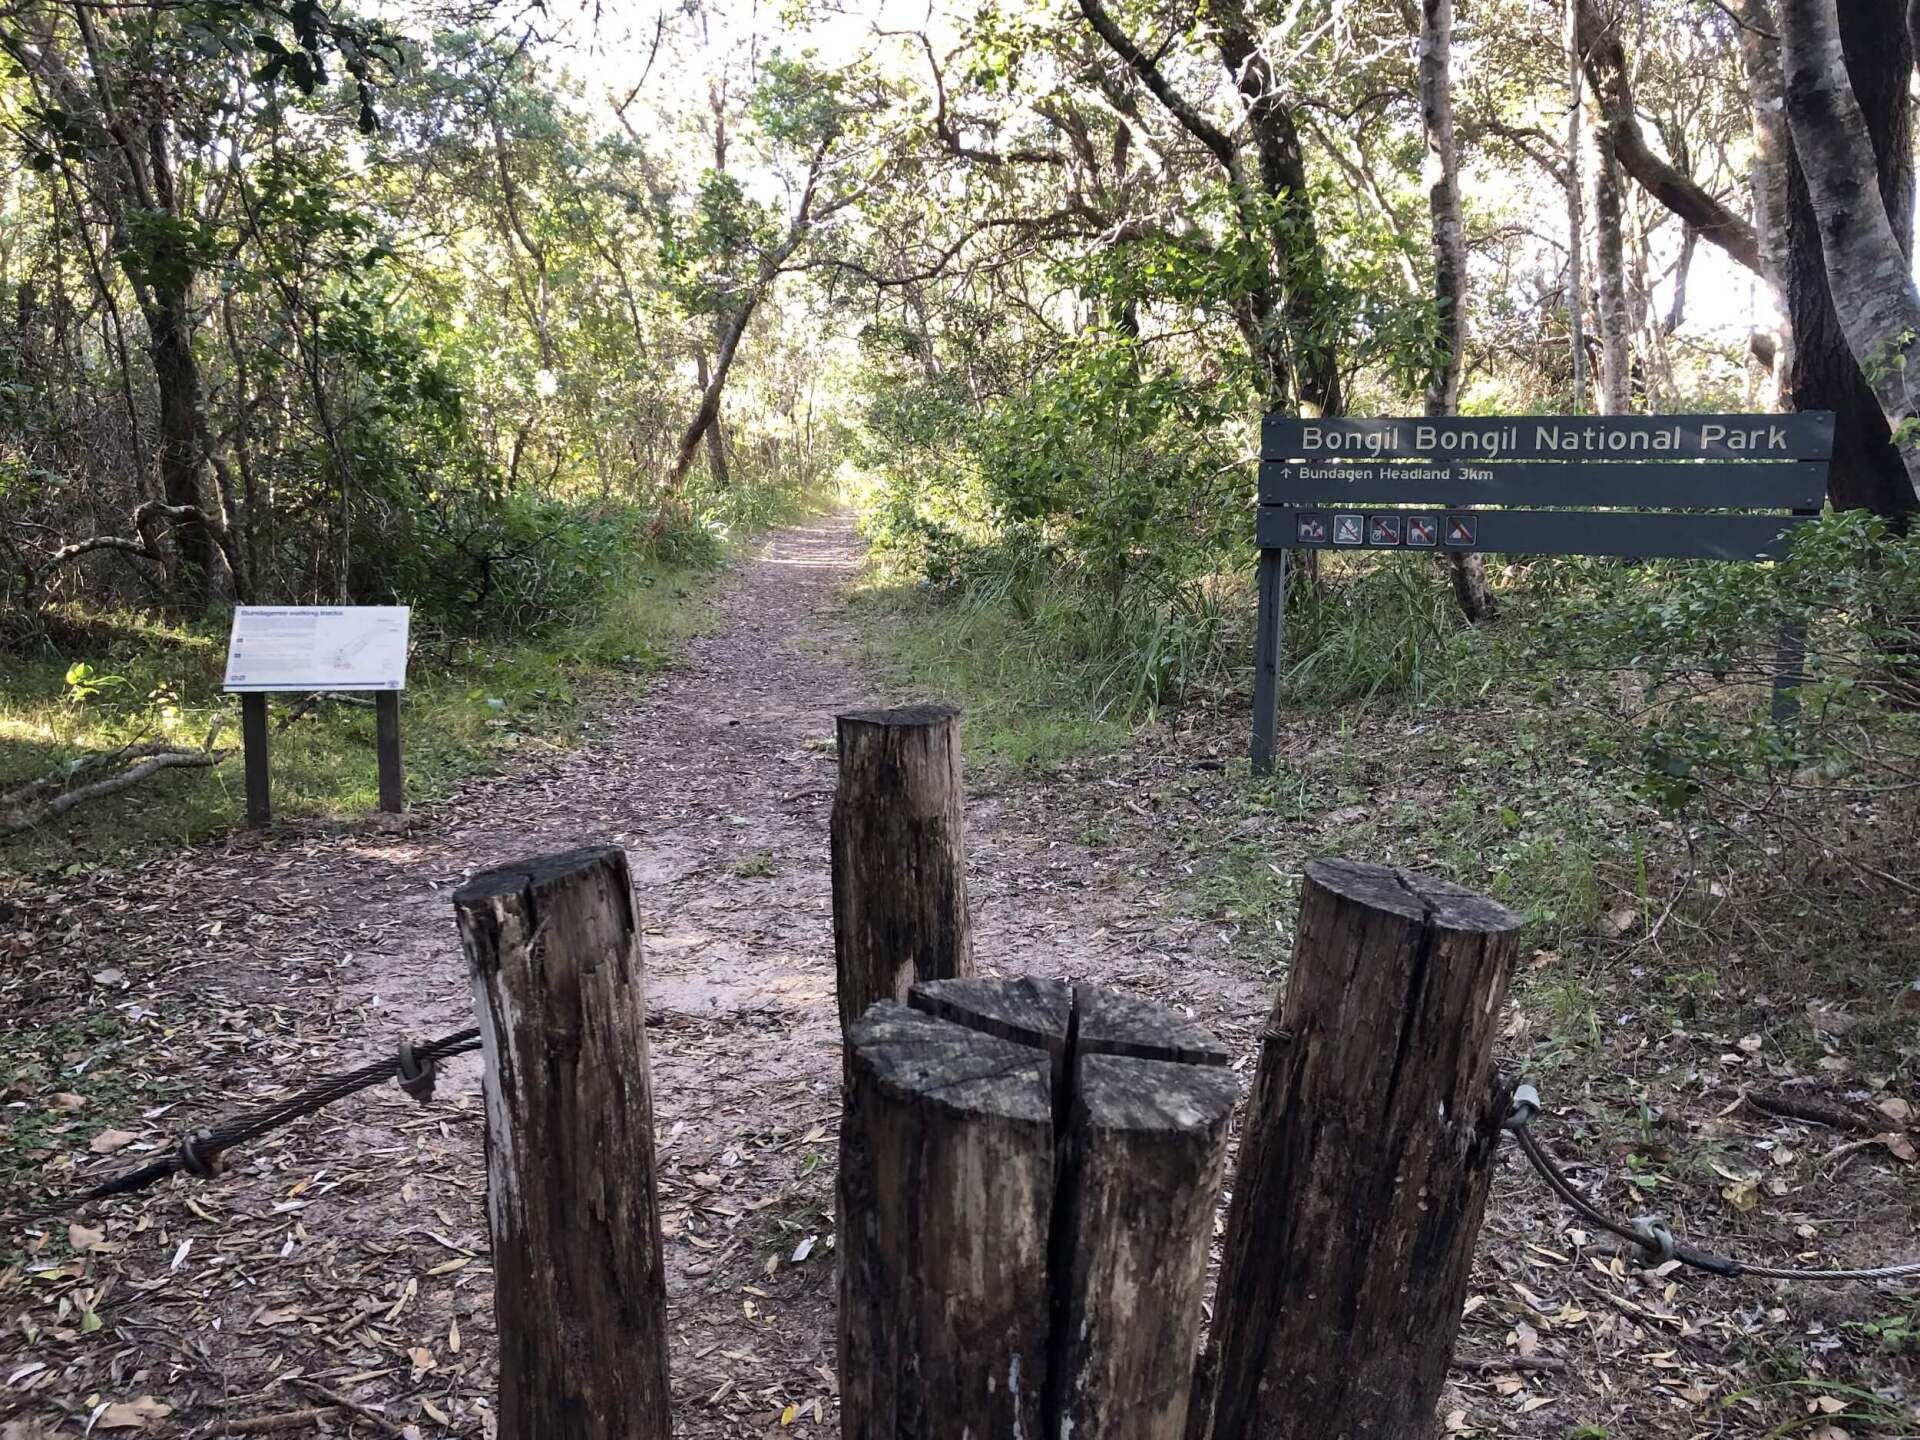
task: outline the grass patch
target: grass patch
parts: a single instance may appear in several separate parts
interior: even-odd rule
[[[1048,607],[1029,609],[1007,601],[954,600],[908,584],[872,579],[856,592],[854,608],[869,655],[898,682],[932,699],[963,706],[967,750],[1015,770],[1044,772],[1080,755],[1112,751],[1124,744],[1133,727],[1111,709],[1089,701],[1095,679],[1092,659],[1074,643],[1063,618]]]
[[[657,671],[677,656],[708,615],[712,567],[640,564],[592,618],[526,638],[503,641],[424,639],[413,657],[401,712],[409,802],[433,799],[467,776],[491,772],[519,752],[575,743],[588,723],[593,696]],[[71,612],[61,618],[55,654],[9,658],[0,693],[0,791],[46,774],[78,757],[151,738],[198,746],[217,720],[225,720],[220,745],[239,745],[239,699],[221,692],[227,627],[220,621],[185,627],[126,613]],[[0,844],[0,873],[28,876],[135,856],[159,847],[186,845],[244,824],[244,785],[237,753],[213,770],[173,770]],[[378,805],[372,709],[325,702],[271,737],[275,817],[288,819],[362,815]],[[276,727],[296,697],[275,696],[271,708]]]

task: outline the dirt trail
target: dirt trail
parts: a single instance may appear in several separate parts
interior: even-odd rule
[[[728,580],[714,627],[643,696],[610,706],[591,742],[383,826],[281,829],[0,896],[0,1005],[17,1074],[0,1078],[0,1122],[49,1190],[124,1167],[180,1133],[414,1038],[463,1028],[471,1010],[448,892],[483,865],[604,839],[629,851],[644,921],[678,1435],[834,1436],[833,1189],[838,1073],[827,856],[835,710],[901,699],[863,665],[842,592],[860,557],[849,521],[838,518],[776,534]],[[80,1434],[101,1405],[166,1404],[168,1433],[218,1434],[222,1417],[269,1419],[344,1396],[380,1417],[330,1420],[334,1434],[487,1435],[495,1375],[477,1061],[462,1057],[425,1110],[386,1086],[238,1152],[220,1179],[179,1183],[40,1231],[25,1265],[0,1271],[0,1440]],[[1281,915],[1203,898],[1229,856],[1277,884],[1309,854],[1348,850],[1356,805],[1253,808],[1226,761],[1244,738],[1244,713],[1149,731],[1120,754],[995,784],[973,770],[968,801],[970,880],[981,969],[1103,981],[1183,1008],[1225,1040],[1244,1074],[1273,992]],[[1770,1368],[1786,1355],[1811,1376],[1846,1376],[1861,1324],[1889,1312],[1894,1296],[1704,1284],[1638,1270],[1580,1231],[1509,1155],[1496,1182],[1449,1395],[1446,1430],[1550,1440],[1592,1420],[1614,1434],[1735,1435],[1816,1404]],[[1812,1235],[1854,1264],[1912,1249],[1901,1177],[1842,1148],[1804,1192],[1780,1177],[1831,1139],[1732,1115],[1749,1043],[1732,1031],[1635,1030],[1624,1006],[1587,1071],[1547,1056],[1559,1139],[1601,1158],[1592,1181],[1644,1154],[1702,1157],[1696,1176],[1675,1157],[1658,1201],[1757,1252],[1789,1256]],[[1525,964],[1509,1037],[1518,1061],[1551,1011],[1557,955],[1541,951]],[[1760,1168],[1772,1198],[1741,1238],[1712,1155]],[[1288,755],[1304,767],[1335,746],[1342,715],[1292,716]],[[1657,1112],[1664,1129],[1600,1149],[1612,1119]],[[1901,1361],[1874,1381],[1906,1413],[1919,1391]],[[1411,743],[1426,721],[1375,719]],[[108,1156],[88,1153],[108,1126],[125,1132]],[[1853,1433],[1896,1433],[1849,1413]]]
[[[478,784],[389,831],[308,832],[187,852],[53,896],[33,915],[28,1006],[72,1007],[74,980],[132,1022],[132,1038],[103,1041],[98,1061],[139,1070],[161,1094],[192,1088],[166,1115],[88,1114],[59,1145],[78,1150],[103,1120],[142,1134],[119,1158],[266,1093],[357,1061],[401,1037],[440,1034],[470,1024],[470,1003],[448,893],[478,867],[600,839],[628,849],[644,919],[679,1433],[691,1437],[762,1433],[794,1405],[791,1433],[833,1433],[832,1180],[838,1069],[826,831],[834,777],[832,713],[896,697],[862,669],[841,592],[860,559],[850,520],[839,517],[775,534],[722,592],[719,621],[644,697],[613,710],[595,741],[527,773]],[[103,1250],[42,1279],[74,1291],[70,1307],[19,1306],[38,1336],[10,1335],[0,1363],[48,1366],[1,1397],[14,1411],[76,1431],[88,1401],[156,1396],[189,1423],[316,1404],[315,1384],[377,1406],[398,1423],[481,1434],[494,1376],[476,1060],[450,1064],[437,1104],[423,1111],[384,1089],[236,1155],[229,1175],[102,1211]],[[970,857],[981,968],[1105,979],[1190,1007],[1238,1041],[1267,1003],[1262,987],[1216,969],[1217,938],[1176,914],[1155,878],[1074,843],[1085,808],[1123,807],[1132,785],[1087,794],[977,788],[970,798]],[[90,1335],[72,1329],[88,1307],[106,1323]],[[45,1262],[68,1254],[56,1225]]]

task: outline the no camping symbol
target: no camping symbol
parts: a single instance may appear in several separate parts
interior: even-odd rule
[[[1449,515],[1447,519],[1446,536],[1446,544],[1454,547],[1469,548],[1476,545],[1477,517],[1462,515]]]

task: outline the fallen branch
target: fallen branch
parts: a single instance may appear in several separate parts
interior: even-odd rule
[[[312,1380],[301,1378],[294,1382],[313,1395],[360,1417],[397,1440],[403,1440],[405,1432],[403,1427],[395,1423],[380,1411],[328,1388]]]
[[[290,1428],[304,1428],[341,1415],[341,1407],[333,1405],[322,1406],[244,1418],[228,1419],[217,1433],[228,1435],[244,1435],[261,1434]]]
[[[146,742],[103,755],[86,757],[76,765],[27,783],[0,797],[0,840],[36,827],[94,799],[123,791],[164,770],[178,768],[211,768],[234,751],[213,749],[224,721],[216,720],[201,749],[183,749],[161,742]],[[76,786],[75,780],[111,764],[135,761],[117,773]]]
[[[1857,1134],[1876,1136],[1890,1129],[1888,1118],[1858,1107],[1776,1094],[1749,1092],[1744,1097],[1747,1105],[1766,1115],[1821,1125]]]

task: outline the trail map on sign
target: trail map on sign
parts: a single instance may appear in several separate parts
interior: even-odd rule
[[[404,688],[410,612],[406,606],[326,607],[239,607],[235,609],[224,686],[227,691],[399,690]]]

